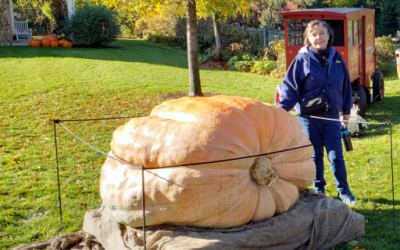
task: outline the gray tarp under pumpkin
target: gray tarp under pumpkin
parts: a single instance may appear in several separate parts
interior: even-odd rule
[[[321,250],[331,248],[337,244],[350,241],[364,235],[364,217],[354,212],[345,204],[330,197],[315,193],[312,189],[301,192],[299,200],[288,212],[259,222],[252,222],[238,227],[227,229],[205,229],[171,226],[164,225],[147,227],[146,232],[147,250],[208,249],[217,250],[262,249],[282,250],[301,249],[316,249]],[[76,236],[81,238],[81,242],[70,244],[67,238],[72,236],[65,235],[48,241],[27,246],[21,246],[14,249],[29,250],[33,245],[44,247],[39,249],[51,249],[55,246],[68,245],[67,249],[82,249],[87,250],[102,249],[100,245],[92,243],[100,242],[105,250],[135,250],[143,249],[142,229],[137,229],[120,224],[102,209],[88,211],[85,215],[83,232],[76,232]]]
[[[354,212],[345,204],[324,195],[317,194],[312,190],[302,191],[298,202],[288,211],[278,216],[257,222],[251,222],[245,225],[229,229],[214,229],[208,230],[196,228],[169,226],[152,226],[146,228],[147,249],[161,249],[165,250],[190,249],[272,249],[276,250],[299,249],[327,249],[341,243],[353,240],[364,235],[364,216]],[[83,230],[92,234],[101,242],[104,248],[108,250],[143,249],[142,229],[136,229],[119,224],[101,209],[86,212]]]

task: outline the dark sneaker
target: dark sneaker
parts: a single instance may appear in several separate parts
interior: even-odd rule
[[[339,192],[339,199],[348,205],[348,206],[353,207],[358,201],[350,191],[349,191],[345,194],[340,194]]]

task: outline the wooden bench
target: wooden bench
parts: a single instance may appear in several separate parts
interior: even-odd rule
[[[14,22],[15,28],[15,30],[17,42],[19,42],[19,36],[27,37],[28,40],[31,40],[32,38],[32,29],[28,28],[28,22],[26,21],[16,21]]]

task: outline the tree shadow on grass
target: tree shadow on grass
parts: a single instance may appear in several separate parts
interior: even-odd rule
[[[115,42],[108,44],[108,48],[83,48],[81,47],[68,49],[66,48],[49,48],[41,47],[37,48],[17,46],[11,47],[0,47],[0,58],[36,58],[44,57],[67,58],[77,58],[99,60],[104,60],[130,62],[135,62],[184,68],[188,69],[187,62],[187,51],[168,46],[145,41],[128,39],[119,39]],[[201,67],[202,70],[221,70],[207,67]]]

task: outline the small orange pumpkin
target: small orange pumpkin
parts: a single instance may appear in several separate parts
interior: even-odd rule
[[[42,42],[42,46],[45,47],[50,47],[51,41],[47,39],[43,39]]]
[[[61,39],[60,41],[59,39],[59,46],[63,47],[66,40],[65,39]]]
[[[31,47],[32,45],[32,41],[31,39],[28,43],[28,46]]]
[[[37,39],[33,39],[31,42],[31,46],[34,47],[40,47],[41,45],[41,41]]]
[[[56,37],[52,35],[46,35],[42,37],[42,40],[46,39],[52,41],[57,41],[58,43],[58,41],[57,37]]]
[[[65,40],[63,47],[68,48],[72,48],[73,45],[72,42]]]
[[[59,42],[57,41],[52,41],[51,43],[51,47],[55,48],[53,47],[59,47]]]

